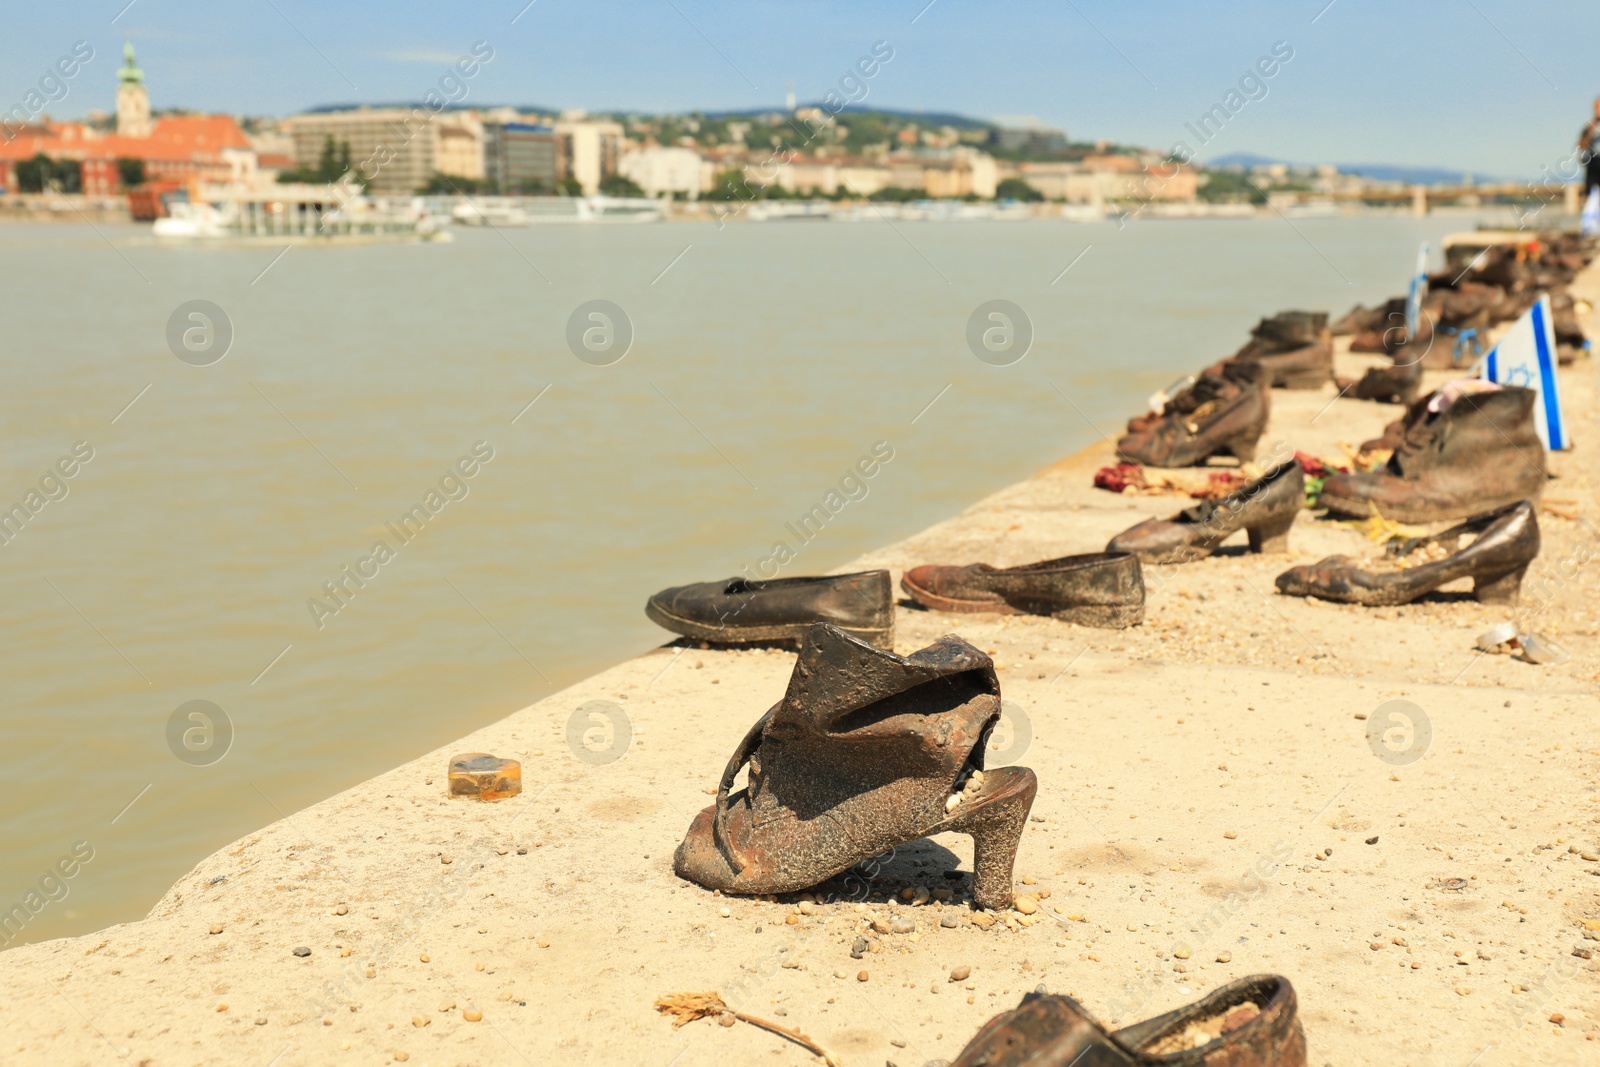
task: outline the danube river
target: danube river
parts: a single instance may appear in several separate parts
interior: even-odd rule
[[[645,596],[665,584],[774,570],[776,542],[795,553],[782,574],[820,572],[938,520],[1112,431],[1159,385],[1236,349],[1257,317],[1288,306],[1343,311],[1404,289],[1419,242],[1477,224],[1468,216],[1105,222],[662,224],[457,231],[453,243],[324,247],[158,247],[137,227],[0,225],[0,306],[6,326],[0,389],[0,507],[25,511],[0,548],[0,912],[39,893],[23,941],[71,934],[142,916],[176,878],[226,842],[670,638],[643,617]],[[969,316],[990,299],[1020,306],[1033,332],[1026,357],[977,359],[967,340]],[[848,481],[820,533],[804,542],[790,528],[875,449],[882,461],[871,480]],[[600,320],[572,314],[594,299],[620,307]],[[59,859],[76,856],[71,880],[51,875]]]

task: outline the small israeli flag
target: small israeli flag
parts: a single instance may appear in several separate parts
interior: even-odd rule
[[[1549,297],[1544,294],[1509,330],[1484,359],[1482,378],[1503,385],[1520,386],[1536,390],[1534,417],[1537,433],[1547,449],[1562,450],[1570,447],[1562,417],[1558,386],[1556,348]]]
[[[1422,304],[1428,290],[1427,271],[1427,262],[1429,251],[1429,246],[1425,241],[1420,247],[1417,260],[1416,270],[1411,281],[1407,299],[1405,321],[1407,338],[1417,338],[1421,314]]]

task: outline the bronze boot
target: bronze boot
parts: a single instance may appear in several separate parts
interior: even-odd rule
[[[950,1067],[1206,1067],[1305,1067],[1305,1039],[1297,1014],[1297,999],[1289,981],[1279,976],[1262,974],[1228,983],[1192,1004],[1112,1033],[1072,997],[1038,992],[1026,995],[1017,1008],[991,1018],[965,1047]]]
[[[1305,501],[1304,473],[1298,461],[1291,460],[1225,497],[1196,504],[1169,519],[1148,519],[1120,533],[1107,544],[1107,552],[1131,552],[1147,564],[1185,563],[1204,558],[1241,529],[1247,532],[1251,552],[1284,552],[1288,550],[1288,533]]]
[[[1467,517],[1524,500],[1538,500],[1546,479],[1546,454],[1533,423],[1534,391],[1507,385],[1497,390],[1460,394],[1440,411],[1429,410],[1444,403],[1443,391],[1436,392],[1413,422],[1409,414],[1403,437],[1385,467],[1375,472],[1333,474],[1325,483],[1318,500],[1334,515],[1362,518],[1376,513],[1399,522],[1420,523]]]
[[[806,634],[785,697],[752,726],[724,769],[715,804],[699,813],[675,855],[674,870],[682,878],[729,894],[772,894],[806,889],[892,848],[941,832],[967,833],[974,841],[974,901],[983,908],[1003,908],[1013,903],[1013,859],[1038,785],[1033,771],[1015,766],[983,772],[984,746],[1000,714],[999,684],[990,658],[960,637],[948,636],[905,658],[873,647],[830,625],[817,624]],[[749,762],[747,788],[729,794],[737,774]]]
[[[1379,567],[1343,556],[1329,557],[1314,565],[1293,567],[1276,578],[1279,593],[1361,605],[1384,606],[1404,604],[1460,578],[1472,577],[1475,597],[1482,603],[1513,604],[1519,599],[1521,584],[1529,564],[1539,554],[1541,539],[1533,507],[1525,500],[1508,507],[1476,517],[1433,536],[1389,544],[1390,567]],[[1460,548],[1462,539],[1474,535],[1471,545]]]
[[[1243,462],[1252,460],[1270,413],[1270,397],[1266,372],[1258,363],[1225,364],[1223,375],[1203,374],[1190,393],[1203,399],[1190,410],[1170,411],[1149,425],[1118,440],[1116,448],[1120,460],[1167,468],[1202,465],[1212,455],[1233,455]]]
[[[1229,363],[1257,362],[1264,369],[1267,386],[1291,389],[1316,389],[1332,379],[1333,362],[1331,332],[1327,325],[1328,314],[1324,312],[1286,311],[1262,320],[1252,331],[1252,339],[1229,359]]]

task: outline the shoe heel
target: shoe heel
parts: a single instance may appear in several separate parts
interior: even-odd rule
[[[1491,576],[1487,575],[1476,576],[1474,580],[1474,595],[1479,602],[1487,604],[1514,604],[1520,599],[1520,587],[1529,565],[1525,564],[1510,571]]]
[[[945,828],[971,836],[974,847],[974,903],[981,908],[995,910],[1009,908],[1014,900],[1013,876],[1015,856],[1037,789],[1037,779],[1030,769],[1014,768],[1023,778],[1007,795],[997,796],[987,803],[980,801]],[[996,777],[1010,767],[990,773]]]
[[[1289,549],[1289,532],[1294,523],[1295,513],[1246,528],[1251,553],[1286,553]]]

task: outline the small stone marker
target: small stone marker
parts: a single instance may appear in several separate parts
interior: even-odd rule
[[[468,753],[452,757],[449,766],[449,794],[453,797],[470,797],[487,801],[499,800],[519,794],[522,788],[520,761],[503,759],[486,753]]]

